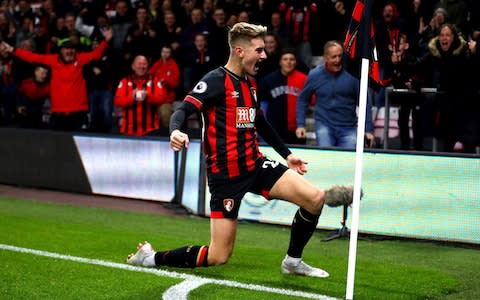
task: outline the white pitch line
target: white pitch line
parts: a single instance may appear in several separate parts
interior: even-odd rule
[[[188,299],[189,292],[205,284],[211,283],[211,280],[205,279],[187,279],[178,284],[171,287],[164,292],[162,298],[165,300],[184,300]]]
[[[139,267],[96,259],[92,259],[67,255],[51,252],[26,248],[3,244],[0,244],[0,249],[16,252],[25,253],[46,257],[95,265],[138,272],[153,274],[158,276],[165,277],[184,279],[185,281],[170,288],[167,291],[179,286],[195,283],[197,288],[203,284],[214,284],[256,291],[265,292],[311,299],[330,300],[337,300],[339,299],[323,295],[292,290],[270,287],[254,284],[247,284],[233,281],[212,279],[202,277],[188,274],[171,271],[167,271],[159,269]],[[186,295],[185,298],[163,298],[166,299],[186,299]]]

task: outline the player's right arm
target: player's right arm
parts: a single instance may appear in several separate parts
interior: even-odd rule
[[[169,125],[170,129],[170,146],[176,152],[188,147],[189,139],[187,134],[182,131],[186,120],[191,115],[196,112],[202,111],[204,105],[210,105],[219,99],[220,99],[223,92],[224,72],[219,69],[216,69],[206,74],[195,86],[192,90],[185,98],[180,107],[172,114]]]
[[[187,134],[181,131],[185,123],[185,120],[192,114],[198,110],[191,102],[184,101],[178,109],[173,113],[171,117],[169,126],[170,130],[170,144],[171,148],[175,151],[181,151],[184,147],[188,149],[189,142],[189,138]]]

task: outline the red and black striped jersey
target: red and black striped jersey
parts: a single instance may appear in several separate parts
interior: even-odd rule
[[[160,81],[150,76],[143,79],[139,79],[128,76],[120,81],[115,94],[114,104],[123,109],[120,127],[120,132],[124,134],[141,136],[160,127],[157,111],[158,106],[166,101],[166,90]],[[144,91],[144,99],[137,99],[134,91]]]
[[[241,177],[251,174],[256,168],[258,159],[264,156],[259,151],[255,125],[256,114],[261,113],[256,98],[256,83],[252,77],[241,78],[224,68],[219,67],[204,76],[187,96],[184,101],[191,103],[202,113],[203,123],[203,144],[210,182],[219,182]]]

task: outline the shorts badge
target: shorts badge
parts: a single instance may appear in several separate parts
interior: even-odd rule
[[[233,210],[234,206],[234,200],[232,199],[224,199],[223,202],[224,207],[227,212],[231,212]]]

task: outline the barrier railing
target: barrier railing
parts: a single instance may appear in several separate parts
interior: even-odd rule
[[[389,144],[389,140],[388,142],[389,137],[388,135],[389,131],[390,113],[390,107],[392,103],[390,96],[390,94],[398,94],[409,95],[407,94],[413,95],[419,93],[425,95],[431,94],[435,94],[439,93],[436,88],[423,88],[419,91],[411,89],[396,89],[392,87],[387,87],[385,93],[385,114],[384,121],[383,144],[383,148],[388,150]],[[437,153],[438,143],[437,138],[433,137],[432,140],[432,151]]]

